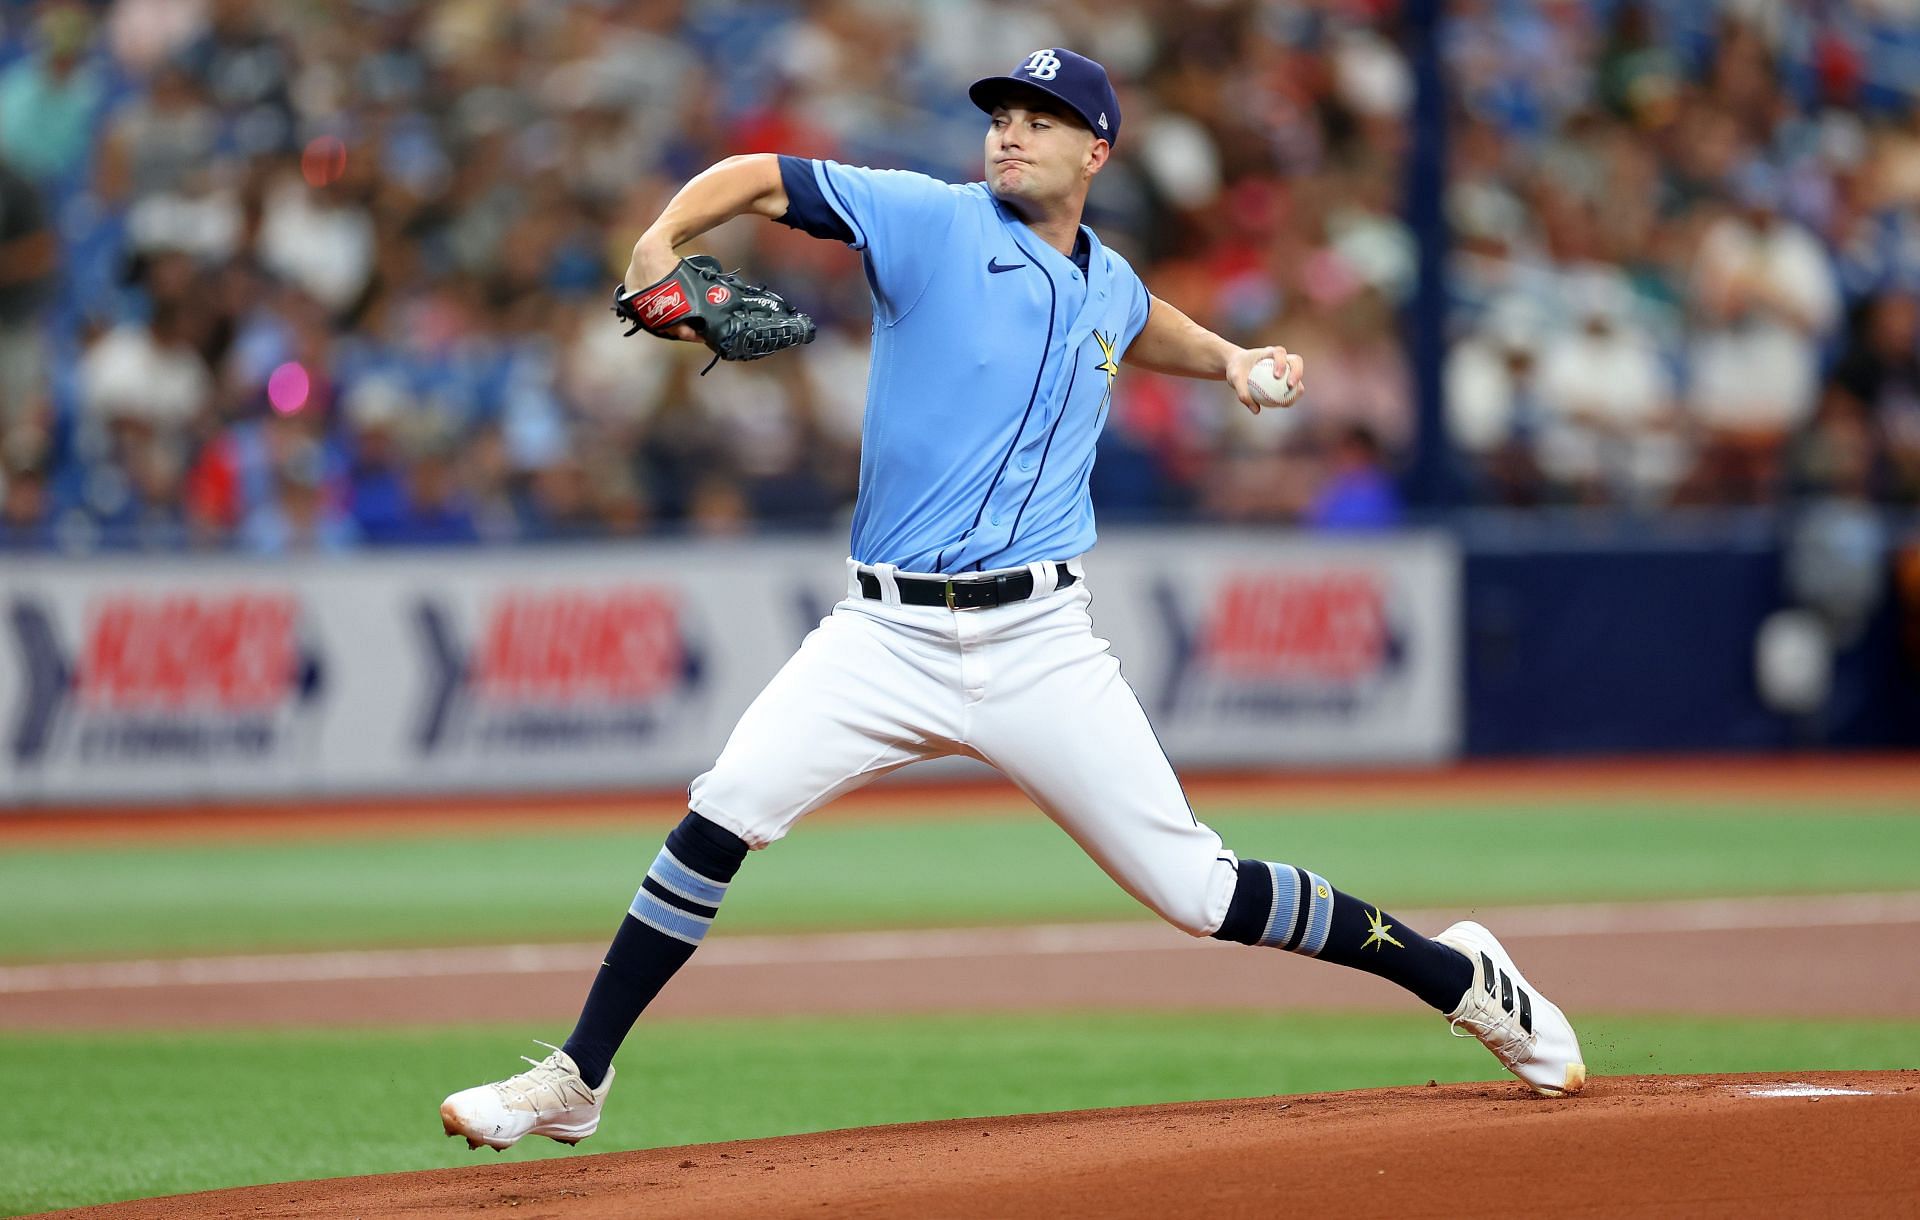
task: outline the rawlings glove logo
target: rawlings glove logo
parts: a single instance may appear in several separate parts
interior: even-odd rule
[[[773,290],[741,282],[737,274],[727,273],[711,256],[697,255],[682,259],[667,277],[632,294],[617,288],[612,311],[630,325],[627,335],[643,329],[657,336],[672,338],[671,329],[682,322],[696,332],[718,359],[737,361],[758,359],[785,348],[813,342],[816,330],[810,316],[795,310]]]
[[[671,318],[677,318],[689,310],[690,306],[677,283],[669,283],[640,300],[640,313],[643,323],[650,328],[659,326]]]

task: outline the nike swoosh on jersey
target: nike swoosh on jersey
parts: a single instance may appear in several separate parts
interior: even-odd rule
[[[1024,268],[1028,264],[1012,264],[1002,265],[998,263],[996,258],[990,257],[988,268],[989,273],[998,274]]]

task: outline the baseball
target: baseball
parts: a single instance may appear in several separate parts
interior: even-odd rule
[[[1262,408],[1278,407],[1283,408],[1289,406],[1298,396],[1299,391],[1291,382],[1288,370],[1278,369],[1273,359],[1269,357],[1258,361],[1250,372],[1248,382],[1251,393]]]

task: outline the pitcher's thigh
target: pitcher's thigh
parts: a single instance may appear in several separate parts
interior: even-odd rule
[[[1171,923],[1196,936],[1212,932],[1224,918],[1236,877],[1236,863],[1216,832],[1197,820],[1136,696],[1120,676],[1117,661],[1103,652],[1065,667],[1054,665],[1045,680],[990,701],[976,720],[974,739],[988,760],[1010,777],[1124,889]]]
[[[755,699],[735,727],[714,766],[690,785],[689,808],[758,848],[780,838],[803,815],[895,768],[949,751],[937,732],[943,698],[938,676],[911,664],[874,637],[874,626],[834,614],[816,629]]]

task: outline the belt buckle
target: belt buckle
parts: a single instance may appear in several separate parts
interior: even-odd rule
[[[949,610],[957,613],[976,611],[986,607],[979,605],[959,605],[956,596],[958,587],[962,585],[974,586],[985,582],[977,580],[963,580],[956,578],[947,578],[943,585],[944,603]]]

